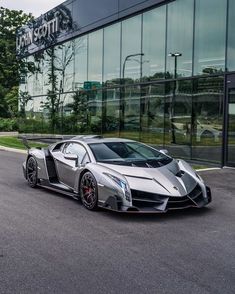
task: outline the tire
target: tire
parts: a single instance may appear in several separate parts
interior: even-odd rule
[[[211,139],[214,138],[214,134],[212,132],[205,130],[201,135],[202,138],[207,138]]]
[[[80,183],[80,195],[82,203],[88,210],[97,210],[98,208],[98,192],[97,183],[95,178],[91,172],[87,172],[82,175]]]
[[[30,157],[27,161],[26,170],[27,180],[30,187],[35,188],[37,185],[38,181],[37,164],[37,163],[34,157]]]

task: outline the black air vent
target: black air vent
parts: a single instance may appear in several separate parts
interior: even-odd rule
[[[168,197],[166,196],[152,193],[136,190],[131,190],[132,200],[133,206],[140,207],[152,207],[164,204],[164,202]]]
[[[178,177],[182,177],[185,172],[180,170],[180,171],[176,173],[177,178]]]
[[[197,184],[196,187],[187,195],[192,199],[194,199],[200,196],[201,194],[202,196],[202,190],[200,186],[200,185]]]

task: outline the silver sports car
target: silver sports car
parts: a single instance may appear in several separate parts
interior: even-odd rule
[[[68,140],[61,141],[51,145],[47,148],[29,148],[27,158],[23,165],[24,175],[31,187],[41,186],[80,199],[85,207],[90,210],[94,210],[100,207],[123,212],[166,212],[167,210],[194,207],[200,208],[211,202],[211,195],[210,188],[206,186],[201,177],[183,160],[174,159],[166,154],[166,151],[157,150],[152,147],[142,143],[130,140],[117,138],[103,138],[99,136],[78,136]]]

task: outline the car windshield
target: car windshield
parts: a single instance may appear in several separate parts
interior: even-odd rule
[[[89,144],[90,147],[95,157],[97,162],[101,162],[105,163],[114,164],[134,166],[151,167],[159,167],[167,164],[172,161],[172,158],[160,152],[153,148],[137,142],[108,142],[104,143],[93,143]]]

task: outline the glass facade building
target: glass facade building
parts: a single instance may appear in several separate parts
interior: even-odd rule
[[[188,159],[212,162],[222,165],[235,166],[235,160],[235,0],[201,0],[147,1],[133,0],[127,1],[103,0],[93,4],[100,14],[101,4],[108,10],[119,9],[117,17],[110,13],[101,24],[94,16],[90,19],[91,26],[77,27],[66,38],[66,31],[62,40],[36,45],[19,44],[25,49],[24,53],[19,55],[23,62],[19,95],[19,99],[22,115],[23,132],[72,134],[95,133],[105,136],[130,138],[144,142],[157,147],[169,149],[170,154]],[[71,17],[77,14],[78,2],[82,5],[84,1],[66,2],[63,11],[70,11]],[[41,35],[46,34],[42,24]],[[26,50],[31,46],[33,50]]]

